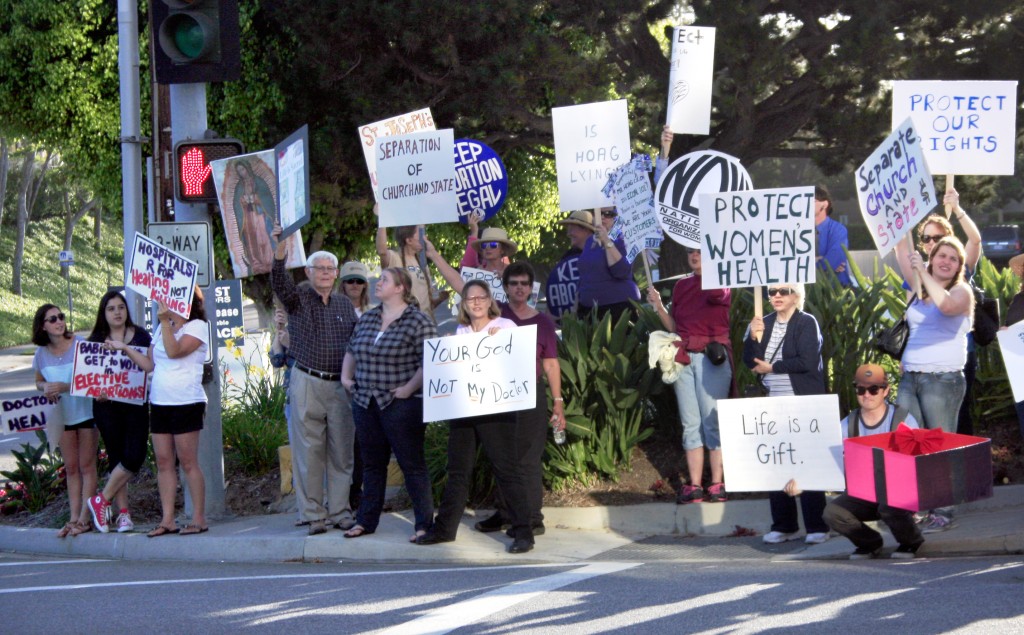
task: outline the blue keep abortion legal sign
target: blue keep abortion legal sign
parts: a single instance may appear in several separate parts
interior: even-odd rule
[[[507,171],[500,158],[494,150],[479,141],[459,138],[454,145],[456,176],[456,189],[458,198],[459,220],[465,225],[470,214],[476,212],[481,221],[490,219],[498,212],[506,200],[508,192],[508,180]]]

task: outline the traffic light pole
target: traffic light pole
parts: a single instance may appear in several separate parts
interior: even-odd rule
[[[118,0],[118,19],[120,102],[122,165],[122,194],[124,253],[123,258],[124,270],[126,275],[130,267],[135,232],[144,233],[143,226],[142,166],[140,110],[140,59],[138,29],[138,4],[130,0]],[[136,294],[129,294],[130,312],[140,324],[144,309],[142,298]]]
[[[200,436],[198,459],[206,481],[206,514],[215,519],[226,515],[221,410],[221,390],[216,337],[209,343],[214,367],[212,380],[205,385],[208,401],[204,428]],[[200,83],[170,84],[170,101],[172,144],[189,139],[202,139],[207,129],[206,84]],[[186,204],[175,198],[175,221],[210,221],[209,205]],[[211,276],[211,285],[203,290],[206,301],[207,320],[213,320],[215,307],[213,288],[213,276]],[[190,497],[186,497],[186,513],[191,513]]]

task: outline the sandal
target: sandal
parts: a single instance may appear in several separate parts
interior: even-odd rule
[[[69,533],[70,537],[75,537],[84,533],[89,532],[93,530],[92,523],[84,523],[80,521],[74,524]]]
[[[375,533],[371,530],[368,530],[364,527],[358,524],[342,534],[346,538],[355,538]]]
[[[147,535],[147,537],[152,538],[172,534],[176,534],[180,531],[178,527],[169,528],[162,525],[158,525],[154,530],[150,531]]]
[[[71,522],[67,522],[58,532],[57,537],[62,539],[68,536],[75,527],[75,523]]]
[[[417,530],[409,539],[409,543],[417,543],[419,539],[428,533],[424,530]]]
[[[179,535],[191,535],[200,534],[208,531],[209,530],[208,526],[201,526],[194,524],[189,524],[179,530]]]

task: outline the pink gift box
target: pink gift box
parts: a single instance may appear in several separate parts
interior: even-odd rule
[[[993,493],[993,477],[990,439],[960,434],[943,434],[941,447],[934,452],[913,456],[890,450],[890,439],[894,433],[884,433],[844,440],[844,460],[848,495],[897,508],[913,511],[927,510],[991,497]]]

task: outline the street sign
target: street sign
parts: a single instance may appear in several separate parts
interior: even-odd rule
[[[172,222],[150,223],[147,229],[147,236],[167,248],[186,258],[198,263],[197,285],[202,288],[206,288],[210,286],[213,280],[213,272],[212,247],[209,223],[200,221]]]
[[[63,250],[59,252],[59,262],[60,266],[71,266],[75,264],[73,252],[70,250]]]
[[[214,297],[216,338],[219,346],[226,347],[228,340],[234,340],[234,345],[243,346],[245,337],[244,327],[241,281],[237,279],[215,281],[214,286]]]

